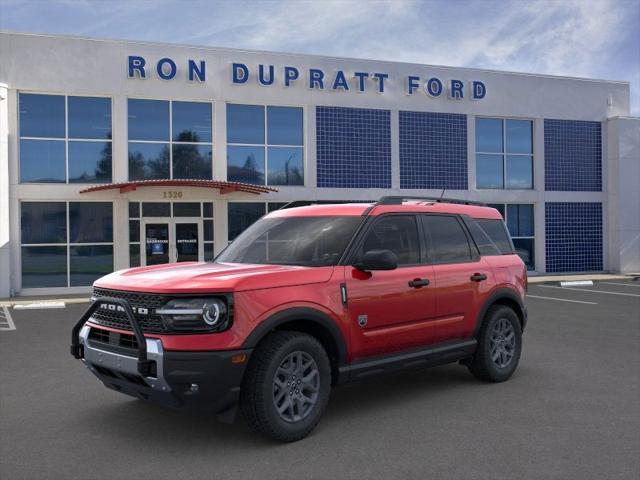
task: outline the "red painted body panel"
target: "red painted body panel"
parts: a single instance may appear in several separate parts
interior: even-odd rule
[[[276,313],[296,307],[307,307],[322,312],[338,326],[346,344],[348,361],[472,336],[480,313],[489,297],[497,288],[509,288],[523,300],[526,288],[526,270],[518,255],[486,256],[477,261],[457,264],[408,266],[389,271],[361,272],[350,266],[306,267],[293,266],[204,263],[184,263],[135,268],[115,272],[97,281],[95,287],[126,291],[169,294],[200,295],[211,293],[234,293],[234,322],[230,329],[220,333],[198,334],[146,335],[161,339],[165,350],[190,351],[231,350],[243,348],[245,341],[256,327]],[[466,214],[475,218],[502,219],[498,211],[487,207],[440,203],[406,203],[402,205],[383,205],[375,207],[368,213],[373,216],[394,212],[429,212]],[[298,216],[362,215],[371,204],[340,204],[311,206],[270,212],[269,217]],[[429,286],[414,288],[407,283],[415,279],[429,279]],[[480,282],[471,281],[470,276],[476,273],[487,274],[487,280]],[[348,305],[343,305],[340,287],[344,283],[347,289]],[[359,324],[362,315],[366,316],[366,325]]]

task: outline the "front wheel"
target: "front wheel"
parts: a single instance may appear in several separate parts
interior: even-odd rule
[[[482,325],[478,338],[478,344],[476,352],[468,367],[472,374],[478,379],[493,382],[501,382],[507,380],[516,370],[520,358],[522,347],[522,335],[520,323],[518,316],[510,307],[498,305],[490,308]]]
[[[331,371],[329,359],[326,352],[318,340],[308,334],[292,331],[276,331],[259,344],[253,355],[242,385],[240,405],[244,418],[253,429],[269,437],[280,441],[289,442],[302,439],[312,431],[320,420],[328,402],[331,385]]]

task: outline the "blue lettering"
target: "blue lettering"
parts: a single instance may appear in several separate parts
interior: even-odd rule
[[[388,78],[389,76],[388,74],[382,73],[375,73],[374,72],[373,77],[377,79],[379,83],[379,93],[384,93],[384,80]]]
[[[188,80],[193,82],[196,77],[199,82],[204,82],[206,77],[205,72],[205,61],[200,61],[198,66],[195,61],[190,59],[188,62]]]
[[[128,56],[128,78],[135,78],[136,71],[141,79],[146,78],[145,66],[146,62],[144,58],[139,56]]]
[[[437,78],[433,77],[428,80],[425,85],[425,89],[426,93],[432,97],[438,97],[442,94],[443,86],[441,81]]]
[[[341,88],[346,91],[349,91],[349,87],[345,76],[343,71],[339,70],[338,69],[333,85],[333,90],[337,90],[337,89]]]
[[[163,58],[158,61],[157,66],[157,73],[160,78],[164,80],[170,80],[174,78],[177,72],[177,67],[174,61],[169,58]],[[169,65],[169,71],[165,73],[165,68],[164,70],[165,65]]]
[[[452,99],[460,99],[464,98],[463,91],[464,83],[459,80],[452,79],[450,82],[449,97]]]
[[[247,82],[249,78],[249,70],[245,64],[237,63],[232,63],[232,82],[236,84],[243,84]]]
[[[368,77],[368,73],[364,72],[354,72],[354,77],[358,78],[358,88],[360,92],[364,92],[366,87],[366,80]]]
[[[408,83],[407,84],[407,93],[408,95],[412,95],[415,90],[419,88],[419,83],[420,77],[416,76],[408,76],[407,79]]]
[[[284,83],[286,87],[290,86],[291,82],[299,78],[299,72],[297,68],[288,66],[284,66]]]
[[[260,64],[259,67],[259,83],[262,85],[267,86],[273,84],[274,80],[274,67],[273,65],[269,65],[269,78],[265,80],[264,69],[264,65]]]
[[[474,81],[473,84],[473,99],[481,99],[485,97],[486,93],[486,88],[484,83],[480,81]]]
[[[309,69],[309,88],[313,89],[317,84],[319,89],[324,89],[324,71],[317,69]]]

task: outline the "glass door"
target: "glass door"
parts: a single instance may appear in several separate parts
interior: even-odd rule
[[[145,251],[143,258],[145,265],[154,265],[167,263],[171,262],[170,241],[171,220],[155,220],[148,223],[144,223],[143,228]]]
[[[181,218],[175,220],[175,239],[174,243],[175,247],[175,262],[194,262],[203,261],[202,224],[202,219],[187,219]]]

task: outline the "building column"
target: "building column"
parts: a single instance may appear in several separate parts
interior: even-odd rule
[[[11,292],[10,281],[10,274],[11,270],[10,265],[10,220],[9,167],[8,144],[8,123],[9,119],[8,108],[8,86],[0,82],[0,298],[9,297]]]
[[[534,188],[536,192],[536,201],[534,207],[534,249],[535,263],[534,267],[536,272],[541,273],[546,272],[546,234],[545,211],[545,162],[544,139],[544,119],[540,118],[534,119],[533,140],[533,150],[534,154],[533,163],[533,172]]]

